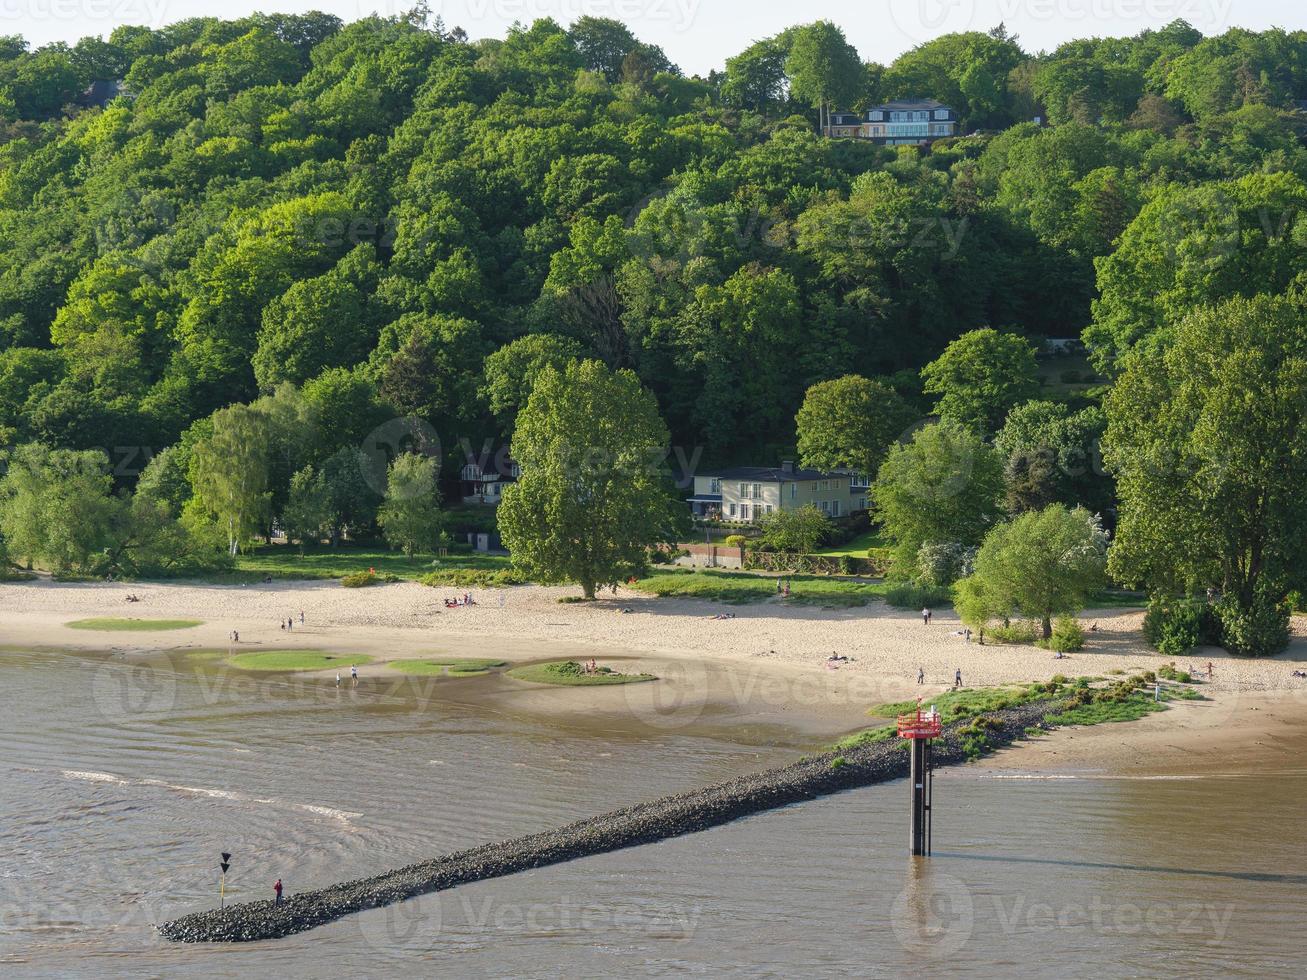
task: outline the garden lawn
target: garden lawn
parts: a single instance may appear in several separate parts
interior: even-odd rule
[[[649,576],[635,581],[630,588],[658,596],[698,598],[742,605],[777,598],[777,578],[773,575],[764,576],[743,572],[700,570],[693,571],[685,570],[671,571],[655,570]],[[791,596],[783,601],[796,604],[841,607],[862,606],[884,594],[884,584],[860,582],[830,576],[794,575],[784,577],[791,585]]]
[[[229,663],[241,669],[260,671],[306,671],[345,667],[352,665],[362,666],[371,662],[373,658],[365,655],[333,653],[317,650],[284,649],[241,653],[229,658]]]
[[[75,629],[105,631],[162,631],[188,629],[202,624],[201,620],[179,619],[144,619],[103,617],[77,620],[66,623],[67,627]]]
[[[886,544],[879,530],[870,530],[842,544],[834,547],[815,550],[812,554],[824,557],[842,557],[865,558],[871,557],[873,553],[881,553],[885,551]]]
[[[546,663],[527,665],[511,669],[507,674],[517,679],[536,683],[560,686],[601,686],[643,682],[657,680],[654,675],[644,673],[636,674],[625,674],[600,666],[599,672],[587,674],[579,663],[572,661],[558,661]]]

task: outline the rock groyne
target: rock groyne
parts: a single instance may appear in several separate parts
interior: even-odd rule
[[[908,757],[898,738],[805,758],[792,764],[740,776],[729,781],[594,816],[552,830],[463,850],[388,872],[293,895],[278,906],[271,901],[257,901],[183,916],[158,926],[161,936],[179,942],[244,942],[278,938],[315,928],[344,916],[469,883],[696,832],[754,814],[837,792],[907,776]],[[1055,702],[1039,701],[983,714],[989,744],[1005,744],[1021,736],[1029,727],[1043,725]],[[967,759],[959,730],[973,720],[948,725],[935,744],[935,765],[950,765]]]

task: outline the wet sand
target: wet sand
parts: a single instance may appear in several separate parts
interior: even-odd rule
[[[776,601],[729,607],[700,600],[655,598],[623,589],[592,604],[559,604],[573,589],[530,586],[475,591],[476,606],[446,610],[442,599],[458,592],[405,583],[351,590],[323,581],[238,586],[179,583],[65,584],[42,581],[0,585],[0,644],[113,650],[122,655],[157,650],[311,648],[370,655],[376,662],[362,668],[366,683],[395,678],[384,662],[419,657],[493,657],[515,663],[562,658],[593,658],[621,670],[654,672],[659,682],[602,688],[545,688],[501,676],[424,682],[457,685],[441,693],[528,714],[592,716],[597,722],[635,717],[653,731],[721,724],[748,740],[777,725],[816,735],[835,735],[865,725],[868,706],[946,690],[959,667],[968,687],[1155,668],[1168,660],[1147,648],[1140,633],[1142,613],[1137,610],[1091,610],[1082,620],[1099,625],[1084,650],[1059,661],[1036,647],[966,644],[954,614],[941,611],[927,627],[917,614],[878,604],[851,610],[788,606]],[[1291,649],[1271,660],[1234,659],[1218,649],[1202,649],[1177,661],[1182,669],[1214,663],[1215,676],[1201,687],[1209,701],[1185,703],[1135,723],[1061,732],[1010,755],[998,757],[989,765],[1134,768],[1154,766],[1181,772],[1205,759],[1218,766],[1232,749],[1274,749],[1280,728],[1307,720],[1307,682],[1290,675],[1307,661],[1307,624],[1298,619]],[[65,623],[90,616],[200,619],[201,626],[170,632],[74,630]],[[299,675],[305,683],[334,683],[334,673]],[[824,661],[834,650],[852,659],[830,670]],[[277,628],[287,616],[296,619],[291,632]],[[919,666],[927,672],[924,686],[914,683]],[[232,629],[239,630],[240,644],[229,643]],[[126,603],[129,592],[143,601]]]

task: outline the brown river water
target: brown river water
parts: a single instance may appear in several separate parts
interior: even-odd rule
[[[226,900],[267,899],[278,876],[290,892],[366,875],[481,842],[543,830],[569,820],[792,760],[821,742],[800,730],[723,719],[669,729],[613,713],[566,720],[499,706],[493,697],[466,698],[465,680],[338,690],[330,683],[241,674],[195,657],[136,660],[104,654],[4,652],[0,771],[0,976],[645,976],[1010,975],[1076,977],[1302,976],[1307,908],[1307,768],[1188,778],[1045,777],[946,769],[936,780],[935,857],[915,862],[906,855],[907,785],[902,781],[816,800],[685,837],[473,885],[351,917],[301,935],[258,945],[182,946],[160,941],[151,925],[218,902],[218,853],[233,852]]]

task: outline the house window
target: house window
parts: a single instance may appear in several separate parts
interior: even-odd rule
[[[866,497],[859,497],[859,510],[867,510],[867,501]]]
[[[877,110],[870,112],[870,121],[882,121],[884,118],[884,112]]]
[[[745,521],[750,520],[751,515],[750,512],[750,505],[746,504],[740,504],[740,518]]]
[[[732,518],[736,517],[736,512],[737,508],[736,504],[730,503],[728,506],[728,515]]]
[[[709,494],[721,494],[721,478],[710,478]]]
[[[791,500],[795,500],[797,492],[797,483],[790,483],[791,491],[791,495],[790,493]]]
[[[949,110],[941,108],[934,111],[934,115],[936,120],[943,120],[948,118]]]
[[[836,500],[832,502],[832,516],[836,517],[840,517],[840,502]]]
[[[769,504],[765,506],[765,510],[766,514],[771,514],[773,511],[773,506]]]

